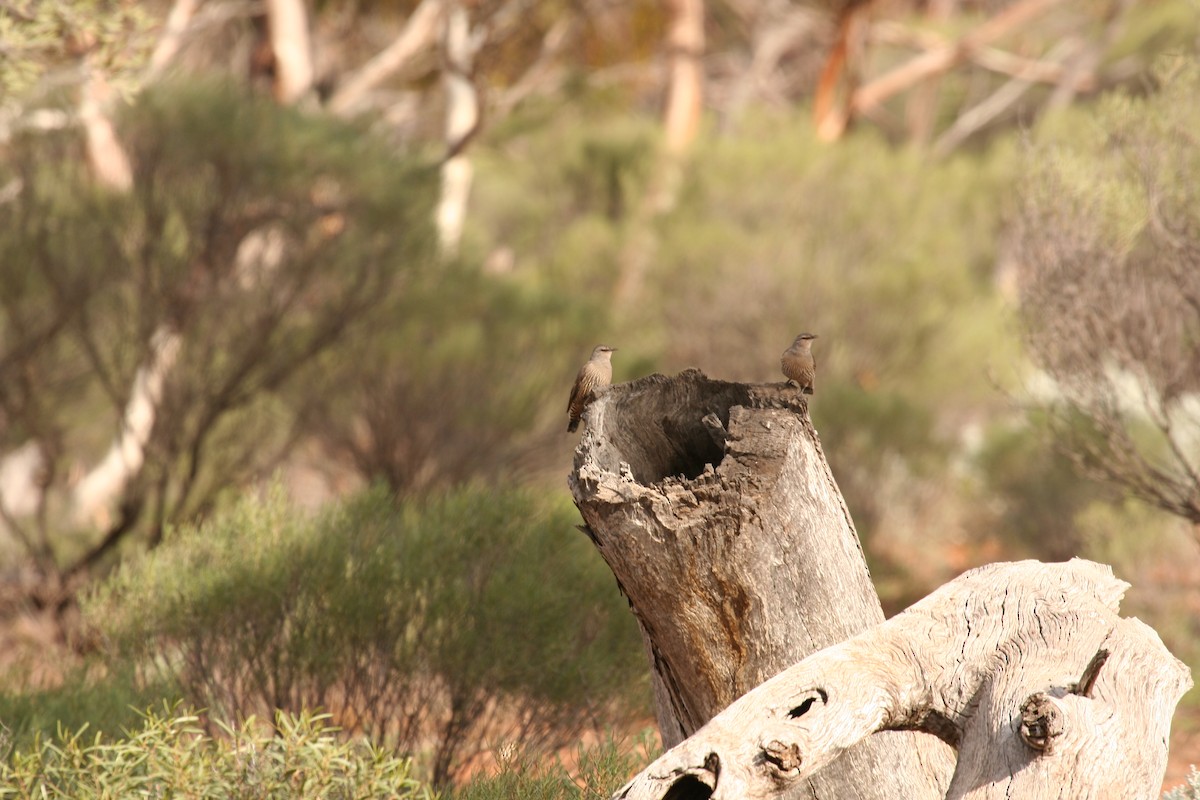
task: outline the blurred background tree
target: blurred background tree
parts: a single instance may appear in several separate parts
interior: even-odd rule
[[[1193,179],[1200,171],[1200,151],[1195,134],[1200,112],[1190,100],[1200,88],[1200,68],[1195,61],[1165,60],[1156,74],[1161,90],[1145,98],[1112,97],[1099,106],[1095,128],[1067,139],[1051,128],[1032,157],[1016,239],[1024,276],[1021,309],[1032,355],[1053,382],[1054,397],[1048,405],[1064,448],[1089,474],[1117,485],[1157,507],[1200,526],[1200,286],[1200,194]],[[1097,151],[1113,155],[1099,160]]]
[[[218,490],[274,468],[297,433],[281,392],[290,381],[306,381],[322,354],[356,334],[369,311],[432,260],[430,170],[377,149],[334,123],[304,119],[292,111],[215,86],[193,85],[143,93],[120,131],[136,165],[131,191],[115,194],[93,184],[70,135],[26,135],[12,144],[11,179],[23,186],[19,200],[0,207],[4,220],[0,257],[15,268],[4,270],[4,363],[11,376],[0,396],[4,447],[34,452],[40,478],[5,516],[16,540],[38,564],[45,603],[66,603],[78,577],[129,537],[157,543],[166,525],[202,513]],[[117,442],[101,457],[112,429],[79,423],[91,419],[118,420]],[[129,405],[139,386],[150,386],[143,408]]]
[[[90,65],[102,70],[119,85],[127,85],[143,66],[148,55],[146,43],[150,41],[146,35],[155,22],[154,15],[137,4],[115,0],[54,0],[38,2],[15,0],[0,11],[0,33],[5,43],[6,54],[0,61],[0,94],[4,95],[6,116],[14,113],[17,99],[31,91],[45,90],[70,79],[78,80],[84,56]]]
[[[0,4],[0,588],[0,718],[18,744],[63,722],[111,731],[139,723],[127,706],[184,698],[210,709],[205,725],[321,705],[345,728],[416,756],[422,777],[460,784],[479,769],[501,773],[470,791],[569,797],[634,768],[623,745],[586,756],[605,764],[576,786],[544,761],[559,745],[607,727],[633,733],[646,717],[643,667],[615,588],[564,510],[572,443],[561,431],[570,378],[596,341],[618,345],[615,380],[695,366],[726,380],[777,381],[778,354],[800,329],[820,333],[814,419],[857,524],[885,606],[893,612],[965,568],[997,558],[1095,556],[1135,584],[1128,600],[1188,663],[1200,664],[1196,419],[1196,58],[1200,25],[1189,0],[1054,0],[822,3],[722,0],[671,3],[223,0],[20,0]],[[1176,749],[1193,755],[1194,721],[1185,715]],[[287,498],[261,496],[275,474]]]

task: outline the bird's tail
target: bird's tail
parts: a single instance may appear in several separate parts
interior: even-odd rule
[[[577,430],[580,420],[577,418],[572,418],[569,422],[567,430],[570,432],[574,432]]]

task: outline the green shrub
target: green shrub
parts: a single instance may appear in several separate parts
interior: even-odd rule
[[[1161,800],[1200,800],[1200,771],[1199,773],[1193,765],[1189,773],[1186,783],[1179,786],[1163,794]]]
[[[645,705],[645,668],[633,623],[604,566],[574,529],[575,515],[567,503],[537,500],[528,492],[474,488],[426,501],[395,505],[385,491],[370,491],[310,518],[287,508],[278,490],[263,501],[245,498],[200,527],[181,527],[154,553],[121,569],[87,604],[86,614],[120,655],[179,682],[185,698],[227,720],[275,710],[326,708],[342,726],[417,752],[438,785],[450,780],[492,743],[512,741],[532,750],[564,746],[598,715]]]
[[[1053,445],[1053,436],[1045,417],[1030,414],[1029,424],[997,426],[989,432],[974,461],[993,500],[980,520],[987,530],[1000,536],[1022,555],[1049,560],[1065,560],[1081,554],[1082,534],[1074,518],[1076,514],[1093,502],[1108,498],[1112,495],[1080,475],[1066,455]]]
[[[1200,114],[1194,99],[1200,91],[1200,60],[1192,55],[1164,57],[1157,63],[1155,90],[1139,94],[1109,93],[1093,110],[1086,125],[1070,125],[1071,115],[1045,126],[1029,149],[1015,227],[1016,258],[1024,265],[1020,315],[1032,358],[1048,380],[1040,399],[1058,442],[1089,477],[1101,480],[1193,523],[1200,522],[1200,480],[1196,472],[1196,394],[1200,386],[1200,212],[1200,149],[1195,140]]]
[[[11,672],[5,676],[6,689],[0,693],[0,720],[11,745],[23,747],[39,736],[49,736],[60,728],[78,730],[86,726],[91,733],[101,733],[108,737],[118,736],[124,728],[133,728],[139,721],[138,710],[163,701],[174,702],[180,698],[179,688],[168,682],[154,682],[147,684],[137,681],[131,669],[116,664],[107,668],[91,663],[86,663],[66,675],[62,683],[56,687],[33,690],[23,690],[16,686]]]
[[[802,330],[818,333],[819,392],[834,384],[855,382],[871,391],[878,386],[926,404],[935,393],[943,406],[977,401],[993,391],[983,370],[984,357],[1014,352],[1000,337],[1002,317],[993,281],[1003,196],[1010,186],[1011,147],[998,146],[982,156],[932,163],[865,130],[830,148],[816,139],[806,118],[763,114],[747,120],[740,136],[716,138],[701,145],[704,170],[697,170],[681,197],[679,207],[662,225],[662,243],[654,279],[664,306],[656,316],[667,329],[665,357],[743,380],[777,380],[779,352]],[[816,411],[831,413],[822,403]]]
[[[368,743],[340,741],[324,714],[276,715],[273,734],[256,731],[253,719],[237,729],[226,728],[222,737],[207,737],[197,726],[198,716],[166,708],[163,713],[145,712],[142,725],[123,738],[86,737],[86,727],[73,733],[61,731],[54,740],[39,739],[27,748],[8,750],[0,764],[0,798],[27,799],[96,800],[131,797],[304,799],[325,800],[430,798],[431,792],[410,776],[410,763]]]
[[[566,396],[573,375],[592,347],[605,315],[594,298],[571,294],[523,276],[498,276],[481,273],[476,264],[454,263],[435,272],[409,276],[403,289],[372,312],[371,337],[360,337],[347,348],[330,353],[320,370],[322,390],[297,398],[296,405],[313,405],[313,396],[324,399],[313,427],[336,452],[348,454],[358,471],[369,480],[382,480],[399,495],[417,495],[473,480],[486,480],[511,473],[513,463],[545,462],[548,440],[561,450]]]
[[[501,762],[501,769],[497,774],[478,777],[450,793],[447,800],[605,800],[658,755],[658,749],[649,730],[634,741],[619,741],[611,737],[594,746],[579,746],[574,753],[574,767],[570,768],[559,758],[536,760],[518,753]]]

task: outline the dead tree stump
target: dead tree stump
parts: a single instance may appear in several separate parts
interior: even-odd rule
[[[816,651],[844,641],[884,621],[850,515],[826,461],[803,396],[786,384],[749,385],[716,381],[690,369],[673,378],[655,375],[609,388],[585,412],[586,431],[576,452],[570,486],[591,538],[613,572],[641,628],[651,667],[659,726],[667,748],[681,742],[749,690]],[[944,797],[953,771],[953,751],[937,738],[900,732],[867,738],[826,769],[793,782],[791,796],[847,800],[874,798],[917,800]]]

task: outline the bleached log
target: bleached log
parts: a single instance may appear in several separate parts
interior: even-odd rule
[[[735,800],[782,797],[852,747],[883,731],[920,729],[957,747],[959,761],[946,797],[965,800],[1065,798],[1138,800],[1158,797],[1166,765],[1170,720],[1179,698],[1192,684],[1188,669],[1168,652],[1154,631],[1136,620],[1118,617],[1118,602],[1128,585],[1114,577],[1109,567],[1078,559],[1062,565],[1027,562],[989,565],[961,576],[886,623],[807,658],[742,697],[685,742],[670,750],[613,796],[625,800],[690,797]]]

